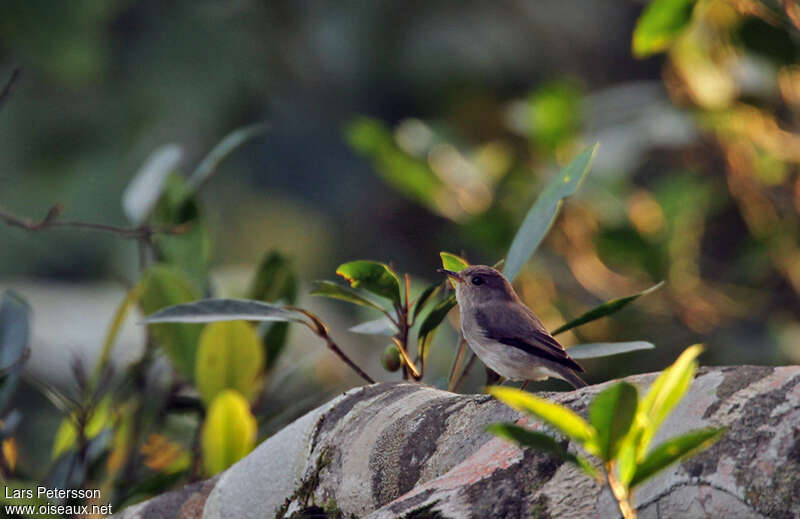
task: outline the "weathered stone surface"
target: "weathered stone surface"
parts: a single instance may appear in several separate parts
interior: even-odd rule
[[[329,517],[426,518],[550,518],[620,517],[610,493],[575,469],[536,451],[524,451],[484,432],[484,425],[497,421],[518,420],[540,430],[542,425],[519,415],[486,395],[457,395],[414,383],[391,383],[355,388],[297,421],[271,438],[216,479],[162,496],[122,512],[124,518],[190,517],[199,519],[291,517],[301,511],[327,513]],[[800,518],[800,367],[743,367],[701,369],[688,394],[664,425],[657,441],[702,426],[727,425],[731,430],[714,447],[661,473],[638,489],[636,496],[640,518],[756,517]],[[569,406],[584,416],[589,401],[605,384],[573,392],[547,394],[548,398]],[[654,380],[654,373],[627,378],[643,390]]]

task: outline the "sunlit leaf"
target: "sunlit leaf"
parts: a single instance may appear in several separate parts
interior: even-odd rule
[[[634,419],[638,403],[638,392],[634,386],[624,381],[613,385],[600,393],[593,399],[589,409],[589,418],[597,433],[597,442],[599,449],[599,456],[605,461],[610,461],[615,458],[620,443],[627,433]]]
[[[314,281],[314,289],[309,293],[312,295],[332,298],[342,300],[359,305],[373,308],[381,311],[385,310],[380,305],[362,296],[357,292],[347,287],[342,286],[330,281]]]
[[[580,468],[591,477],[597,478],[597,470],[585,459],[568,451],[552,437],[546,434],[535,431],[510,423],[495,423],[489,425],[486,429],[494,435],[513,442],[521,446],[531,448],[549,453],[566,462],[572,463]]]
[[[425,358],[428,352],[430,344],[432,341],[436,330],[441,323],[447,316],[450,311],[456,304],[455,296],[451,294],[448,298],[438,303],[427,315],[420,326],[417,337],[418,345],[418,350],[420,357]]]
[[[672,365],[661,373],[643,399],[641,409],[647,419],[638,448],[637,458],[640,459],[663,422],[676,405],[683,397],[689,388],[697,367],[697,358],[704,349],[699,345],[695,345],[686,349]]]
[[[182,148],[174,144],[169,144],[160,147],[151,154],[130,182],[123,193],[122,206],[126,216],[133,224],[138,225],[142,224],[150,214],[161,196],[167,178],[169,174],[176,171],[183,154]]]
[[[385,264],[379,262],[363,260],[357,260],[340,265],[337,269],[336,273],[346,279],[353,288],[361,288],[399,304],[401,301],[400,288],[401,284],[399,278],[395,272]]]
[[[151,267],[145,274],[143,278],[144,290],[140,300],[141,309],[145,315],[153,313],[171,306],[198,300],[200,293],[190,280],[181,271],[169,266],[156,264]],[[155,324],[149,328],[156,342],[164,351],[173,363],[176,369],[189,378],[193,376],[196,351],[201,327],[193,324],[173,324],[179,321],[173,321],[168,324]],[[166,323],[166,321],[144,321],[150,323],[160,322]]]
[[[427,287],[420,295],[417,299],[412,313],[412,322],[415,322],[417,318],[420,313],[424,308],[429,301],[438,293],[442,286],[441,282],[439,282],[434,284]]]
[[[663,281],[641,292],[628,296],[608,301],[590,310],[578,317],[561,326],[552,332],[553,336],[586,323],[614,313],[620,310],[640,297],[651,293],[663,286]]]
[[[202,300],[191,303],[172,306],[147,316],[143,321],[148,324],[159,323],[206,323],[218,321],[234,321],[238,320],[257,321],[277,321],[307,323],[307,319],[305,315],[297,311],[285,308],[280,305],[242,299],[234,299],[216,298]]]
[[[568,354],[574,359],[587,359],[605,357],[634,351],[654,349],[654,344],[644,341],[630,341],[628,342],[602,343],[588,343],[572,346],[567,349]]]
[[[541,148],[551,153],[567,140],[574,136],[581,120],[581,91],[573,81],[563,80],[549,82],[533,91],[529,99],[530,123],[530,134],[532,138]]]
[[[64,418],[56,432],[53,444],[51,455],[52,459],[57,459],[65,453],[75,447],[78,437],[78,431],[76,427],[77,419],[77,415],[73,414],[70,418]],[[84,431],[85,439],[91,439],[96,437],[105,429],[112,426],[111,397],[105,397],[101,402],[94,407],[88,417]]]
[[[273,251],[266,254],[262,260],[251,283],[247,298],[267,302],[280,302],[288,304],[294,304],[297,298],[298,282],[297,278],[288,259],[278,252]],[[274,367],[278,358],[284,349],[288,335],[288,323],[276,322],[270,324],[266,324],[259,330],[266,354],[266,364],[268,369]]]
[[[596,432],[592,426],[571,410],[565,407],[535,396],[529,393],[515,388],[499,386],[490,386],[485,389],[491,395],[518,411],[534,416],[552,426],[581,445],[592,454],[598,454],[596,443]]]
[[[550,181],[529,210],[511,244],[504,266],[504,274],[511,282],[516,276],[537,248],[546,235],[557,215],[564,198],[568,197],[575,193],[588,172],[598,145],[596,144],[582,151],[572,162]]]
[[[632,48],[635,56],[641,58],[666,50],[680,33],[689,25],[696,0],[653,0],[647,6],[637,21],[633,34]]]
[[[258,123],[247,126],[235,130],[223,138],[200,163],[190,177],[187,184],[187,192],[191,194],[195,193],[206,180],[213,174],[220,163],[233,151],[249,140],[264,133],[269,127],[266,123]]]
[[[380,318],[375,320],[364,322],[350,328],[349,331],[356,333],[368,335],[372,335],[393,336],[397,334],[398,330],[394,323],[386,316]]]
[[[260,376],[264,368],[264,354],[258,337],[252,325],[243,321],[212,322],[205,326],[200,336],[196,363],[195,384],[204,402],[208,405],[222,390],[233,389],[250,399],[256,392]]]
[[[6,374],[0,377],[0,416],[4,412],[19,383],[28,349],[30,313],[30,308],[21,296],[12,291],[4,291],[0,300],[0,369],[6,370]]]
[[[726,432],[728,428],[708,428],[695,430],[677,437],[672,438],[652,450],[636,468],[635,474],[628,485],[633,488],[678,460],[692,455],[710,446],[715,442]]]
[[[158,434],[150,434],[145,443],[141,446],[140,451],[144,458],[143,463],[149,470],[170,474],[181,472],[190,468],[192,459],[188,450],[178,443],[168,440],[165,436]]]
[[[226,390],[218,395],[209,406],[205,421],[202,427],[201,448],[206,475],[211,476],[224,470],[249,453],[255,445],[257,426],[256,420],[251,411],[247,400],[240,394],[233,390]]]
[[[471,265],[465,259],[455,254],[443,251],[439,253],[443,268],[449,270],[457,272],[469,267]]]

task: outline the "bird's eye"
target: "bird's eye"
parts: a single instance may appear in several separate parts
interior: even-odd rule
[[[482,278],[478,276],[474,276],[471,280],[472,284],[477,286],[483,284],[483,280]]]

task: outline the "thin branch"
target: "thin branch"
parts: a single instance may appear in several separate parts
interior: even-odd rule
[[[287,309],[297,311],[307,316],[313,323],[304,322],[314,333],[325,341],[329,349],[335,354],[361,377],[370,384],[374,384],[376,382],[367,374],[345,354],[331,338],[329,335],[327,326],[314,314],[301,308],[290,306],[286,306]]]
[[[454,391],[456,380],[456,373],[465,353],[467,344],[465,339],[462,338],[459,343],[456,355],[453,360],[448,379],[448,391]]]
[[[0,92],[0,109],[2,109],[5,103],[11,95],[13,88],[15,84],[19,79],[21,75],[22,70],[19,66],[12,71],[12,72],[10,77],[3,88]]]
[[[408,355],[406,350],[402,342],[396,337],[392,337],[392,340],[396,345],[403,360],[405,365],[413,378],[417,381],[421,379],[421,375],[417,368]]]
[[[38,222],[15,215],[0,206],[0,218],[8,225],[35,232],[56,228],[68,228],[81,230],[111,233],[121,237],[147,241],[155,234],[181,234],[189,230],[189,225],[184,224],[171,227],[157,227],[146,225],[135,227],[124,227],[88,222],[59,220],[58,217],[64,208],[59,204],[50,208],[44,218]]]
[[[468,374],[474,364],[477,357],[475,353],[473,352],[469,360],[465,366],[459,378],[455,384],[453,388],[453,392],[457,391],[461,384]]]

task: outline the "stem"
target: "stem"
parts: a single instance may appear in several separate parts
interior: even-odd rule
[[[16,67],[12,72],[10,77],[0,92],[0,108],[2,108],[5,103],[11,95],[13,87],[18,80],[21,74],[22,69],[20,67]]]
[[[448,391],[454,391],[455,385],[455,378],[457,370],[463,358],[463,356],[466,350],[466,340],[462,338],[460,341],[458,348],[451,367],[448,379]]]
[[[453,391],[457,391],[461,384],[468,374],[474,363],[477,357],[473,351],[469,360],[465,366],[460,376],[454,386]]]
[[[287,309],[297,311],[307,316],[311,321],[311,323],[303,322],[314,333],[325,341],[328,348],[352,369],[362,378],[370,384],[374,384],[376,382],[367,374],[345,354],[331,338],[329,335],[327,326],[314,314],[304,309],[292,306],[286,306]]]
[[[410,373],[411,376],[416,380],[420,380],[421,375],[412,361],[408,355],[406,350],[401,342],[397,337],[393,337],[392,340],[396,345],[405,365]]]
[[[637,513],[631,502],[631,496],[628,491],[628,490],[621,482],[617,480],[614,474],[614,468],[613,463],[609,462],[605,466],[608,484],[612,492],[618,503],[618,505],[624,519],[637,519]]]

